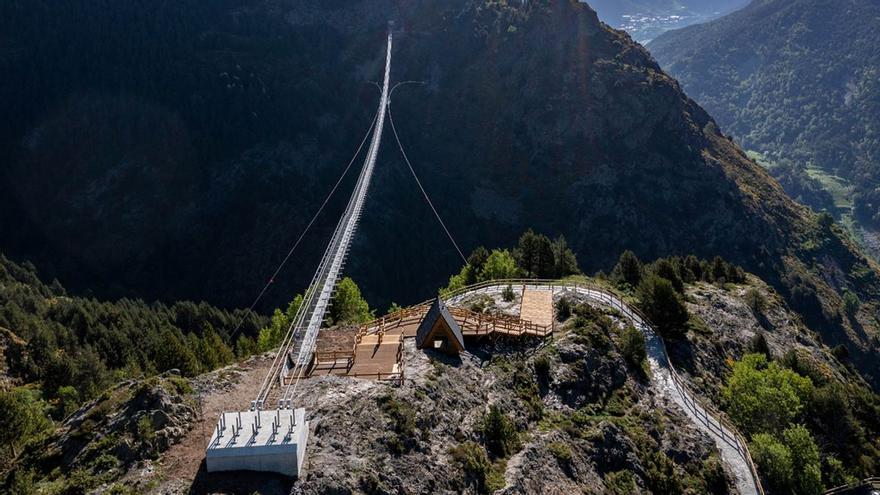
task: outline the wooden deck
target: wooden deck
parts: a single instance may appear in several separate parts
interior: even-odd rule
[[[462,308],[450,307],[449,310],[461,329],[464,337],[476,337],[492,335],[545,337],[551,334],[554,328],[552,320],[549,325],[540,325],[512,316],[495,314],[479,313]]]
[[[405,309],[350,330],[346,335],[340,335],[338,331],[319,334],[319,344],[307,376],[334,375],[397,381],[403,379],[403,338],[414,337],[418,328],[428,309],[428,305],[419,305]],[[344,341],[348,349],[339,349],[339,345],[332,342],[321,343],[325,340],[330,341]],[[325,351],[321,349],[333,349]]]
[[[403,338],[415,337],[418,327],[429,309],[428,303],[410,307],[355,328],[335,328],[322,331],[307,376],[335,375],[398,381],[403,381]],[[506,315],[479,313],[464,308],[450,307],[450,313],[459,325],[465,337],[481,337],[491,335],[545,337],[554,331],[552,293],[548,291],[533,291],[525,290],[520,317]],[[538,321],[528,320],[527,316]]]
[[[553,296],[552,291],[544,290],[533,290],[525,289],[523,292],[520,314],[520,318],[541,326],[552,326],[554,319]]]

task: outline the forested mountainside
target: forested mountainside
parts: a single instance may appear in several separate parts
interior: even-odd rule
[[[602,20],[615,28],[624,29],[637,41],[645,43],[667,30],[680,28],[697,23],[708,21],[747,5],[750,0],[593,0],[586,3],[596,10]]]
[[[817,210],[826,209],[845,221],[850,217],[868,228],[866,241],[878,253],[877,232],[880,228],[880,56],[880,4],[873,0],[849,0],[842,2],[823,0],[757,0],[744,9],[713,22],[668,33],[651,42],[650,49],[661,65],[680,81],[686,92],[704,106],[745,149],[760,153],[789,193]]]
[[[48,403],[54,404],[53,416],[62,418],[121,379],[151,375],[175,368],[189,377],[229,364],[238,356],[246,356],[256,351],[254,344],[259,329],[267,323],[266,319],[252,313],[225,311],[206,304],[182,301],[171,304],[147,303],[138,299],[123,299],[113,302],[69,295],[56,279],[49,285],[40,280],[32,263],[16,264],[0,254],[0,332],[2,371],[1,383],[9,385],[34,384]],[[229,338],[241,321],[237,337],[245,337],[236,349]]]
[[[4,162],[0,215],[3,248],[17,258],[33,260],[49,277],[58,276],[76,292],[90,288],[100,295],[136,294],[149,299],[204,299],[219,305],[248,305],[319,203],[367,129],[375,110],[376,92],[370,81],[379,77],[388,19],[395,20],[394,80],[422,80],[425,85],[401,87],[394,95],[394,118],[409,156],[461,246],[510,245],[527,226],[568,240],[586,272],[609,268],[627,247],[646,258],[692,252],[707,259],[719,254],[768,280],[829,344],[848,344],[852,360],[872,381],[880,378],[871,342],[877,323],[878,271],[830,220],[795,204],[760,166],[751,161],[642,49],[627,36],[603,26],[589,6],[570,0],[517,2],[364,0],[355,2],[234,0],[128,3],[75,0],[59,6],[51,2],[3,2],[0,15],[4,37],[0,90],[2,114],[17,116],[0,124],[0,156]],[[387,139],[346,271],[363,283],[366,297],[382,307],[392,298],[404,303],[429,298],[458,262],[403,166],[393,142]],[[342,193],[332,204],[287,271],[276,279],[266,307],[278,306],[306,284],[342,205]],[[842,311],[845,290],[863,302],[851,317]]]

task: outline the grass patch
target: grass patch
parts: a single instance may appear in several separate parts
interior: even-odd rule
[[[567,463],[571,462],[572,458],[572,452],[569,446],[562,442],[552,442],[548,444],[548,450],[556,459],[562,463]]]
[[[851,213],[853,206],[852,194],[853,192],[853,187],[847,179],[831,174],[826,171],[819,168],[812,164],[809,164],[806,169],[807,174],[821,184],[824,189],[830,193],[834,201],[835,208],[837,208],[841,214]]]
[[[380,409],[391,421],[391,431],[389,435],[385,437],[384,442],[389,451],[396,455],[400,455],[410,451],[418,445],[416,422],[416,414],[414,409],[411,405],[396,398],[390,395],[385,395],[377,399]]]
[[[486,450],[478,443],[471,441],[467,441],[451,449],[450,453],[454,461],[463,472],[465,484],[475,486],[480,493],[491,493],[504,487],[505,483],[504,473],[508,462],[504,459],[500,459],[494,463],[489,460]]]

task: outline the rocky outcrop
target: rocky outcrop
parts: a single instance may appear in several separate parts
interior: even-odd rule
[[[36,466],[46,469],[46,481],[64,474],[79,472],[90,481],[83,483],[86,488],[115,480],[130,470],[137,469],[143,461],[157,458],[185,436],[196,417],[196,407],[189,382],[173,370],[160,376],[144,380],[123,382],[82,407],[66,419],[53,434],[24,454],[23,465]]]
[[[696,473],[687,480],[699,491],[703,463],[716,451],[712,440],[691,425],[691,420],[643,383],[641,375],[629,371],[614,342],[617,325],[611,315],[605,315],[588,330],[570,325],[546,345],[518,341],[476,345],[456,360],[416,350],[410,341],[405,351],[407,381],[400,387],[333,377],[304,381],[299,401],[309,410],[314,427],[305,472],[295,485],[296,494],[365,492],[376,493],[478,493],[498,490],[508,494],[581,492],[606,493],[605,479],[631,476],[635,486],[650,489],[659,485],[658,457],[671,463],[671,472],[685,480],[684,472]],[[506,456],[492,451],[491,429],[485,426],[490,406],[499,408],[515,430],[517,447]],[[545,365],[550,373],[542,375]]]
[[[781,356],[788,352],[796,352],[802,357],[821,364],[824,370],[843,380],[841,365],[822,344],[821,337],[806,326],[802,318],[792,311],[778,293],[758,278],[750,276],[747,284],[743,285],[721,287],[706,283],[699,283],[687,289],[687,308],[702,324],[701,329],[690,333],[687,340],[674,342],[669,349],[674,362],[691,378],[693,384],[703,395],[715,398],[730,368],[730,359],[738,360],[747,352],[761,352],[755,347],[760,339],[764,340],[770,353],[776,356]]]

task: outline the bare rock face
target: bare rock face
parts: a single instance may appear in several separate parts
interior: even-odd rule
[[[801,317],[797,315],[773,289],[759,279],[750,276],[746,285],[720,287],[712,284],[698,283],[687,290],[687,304],[689,312],[703,323],[702,330],[690,332],[687,340],[673,343],[669,348],[672,358],[691,379],[696,388],[706,396],[715,397],[730,367],[729,360],[739,360],[745,353],[760,351],[755,347],[758,339],[763,339],[772,355],[781,356],[787,352],[797,352],[800,357],[824,364],[823,368],[840,376],[835,359],[822,347],[819,335],[809,329]]]
[[[625,369],[625,363],[619,359],[610,359],[598,350],[579,343],[568,341],[560,343],[557,347],[561,366],[551,371],[551,379],[550,388],[559,396],[561,401],[570,407],[577,408],[582,407],[608,395],[612,391],[623,385],[627,377]]]
[[[602,465],[589,456],[590,446],[587,442],[573,443],[571,439],[561,432],[550,432],[536,438],[524,447],[522,451],[510,460],[505,474],[506,485],[500,493],[506,495],[544,493],[572,493],[599,494],[603,493],[602,477],[596,467]],[[570,457],[560,458],[549,450],[555,445],[568,445],[571,453]]]
[[[602,422],[596,431],[598,443],[592,448],[591,457],[602,473],[618,471],[628,469],[636,473],[643,474],[644,472],[639,463],[636,453],[636,448],[632,441],[625,434],[619,426],[608,422]]]

